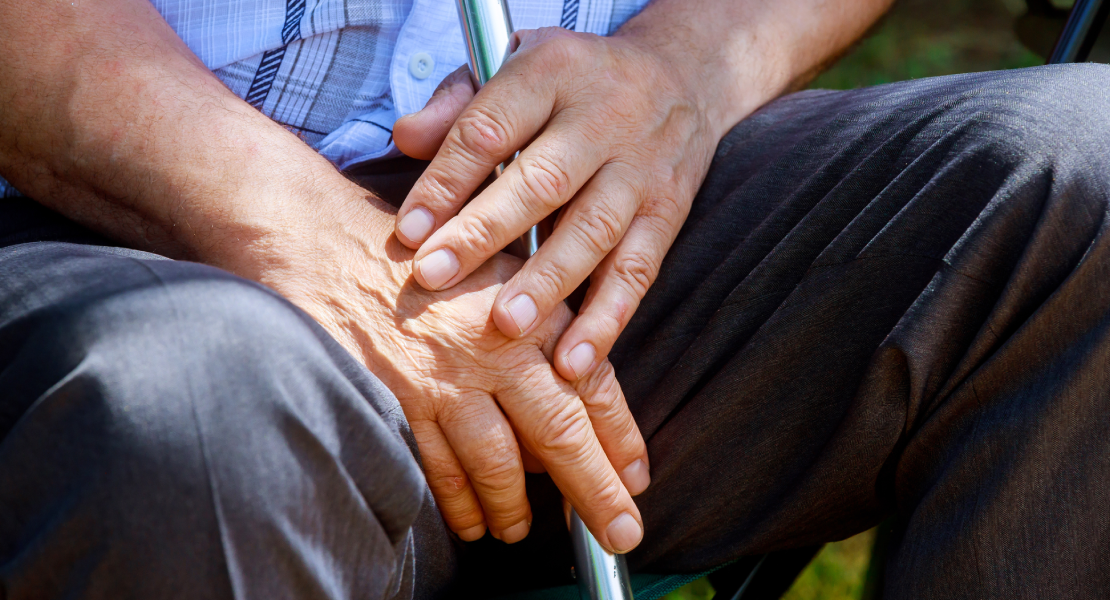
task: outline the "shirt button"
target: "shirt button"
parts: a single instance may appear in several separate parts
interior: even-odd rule
[[[429,77],[434,70],[435,62],[430,54],[423,52],[419,52],[412,56],[409,63],[409,70],[411,75],[418,80],[423,80]]]

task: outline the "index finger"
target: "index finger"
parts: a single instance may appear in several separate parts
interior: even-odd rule
[[[503,69],[480,91],[451,127],[438,152],[410,191],[397,215],[397,233],[406,245],[416,248],[454,216],[496,167],[504,162],[527,143],[546,123],[553,110],[554,96],[540,78],[528,78],[523,75],[524,70]],[[431,215],[432,226],[417,228],[416,240],[401,232],[400,225],[406,216],[417,209],[423,209]]]
[[[414,278],[428,290],[443,289],[457,284],[488,259],[568,201],[597,171],[606,158],[596,143],[591,143],[586,127],[571,122],[571,118],[556,117],[546,125],[544,132],[513,161],[503,174],[442,227],[428,238],[414,256]],[[546,314],[541,313],[541,318],[520,324],[516,335],[522,335],[536,321],[542,322]],[[554,288],[567,285],[567,277],[554,275]],[[553,303],[550,293],[541,298],[545,309],[549,312]],[[628,221],[635,211],[631,208]]]
[[[537,348],[535,354],[536,361],[525,368],[525,373],[506,387],[496,391],[495,397],[520,434],[520,441],[544,466],[566,498],[576,509],[599,543],[614,553],[625,553],[636,547],[643,537],[643,526],[639,511],[598,440],[583,402],[566,381],[559,377]]]

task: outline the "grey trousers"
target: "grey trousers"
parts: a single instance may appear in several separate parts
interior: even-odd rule
[[[711,171],[657,281],[611,355],[629,402],[649,445],[653,484],[638,500],[647,527],[643,545],[629,556],[634,571],[695,571],[751,554],[845,538],[894,514],[898,529],[887,567],[885,598],[1104,598],[1110,596],[1110,309],[1110,67],[1079,65],[930,79],[846,92],[808,91],[777,100],[739,125],[721,142]],[[448,535],[419,472],[419,457],[395,398],[305,315],[268,290],[211,268],[116,247],[24,200],[0,204],[0,418],[0,598],[399,598],[492,593],[513,587],[565,584],[571,558],[554,487],[543,475],[528,477],[536,521],[529,539],[511,548],[489,538],[466,545]]]

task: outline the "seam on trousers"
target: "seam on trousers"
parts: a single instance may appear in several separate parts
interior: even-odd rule
[[[190,406],[203,464],[209,487],[209,495],[220,536],[221,546],[224,556],[224,572],[228,579],[228,585],[234,598],[242,598],[246,597],[242,590],[238,590],[237,578],[233,576],[231,568],[231,553],[229,549],[229,541],[224,522],[224,518],[217,492],[217,485],[210,464],[209,450],[204,438],[197,409],[196,396],[191,383],[196,380],[190,372],[188,391]],[[168,293],[169,285],[158,273],[143,261],[133,258],[129,259],[151,274],[173,309],[175,317],[174,330],[179,348],[184,346],[184,340],[179,331],[182,321],[177,304],[172,295]],[[186,365],[189,361],[183,361]]]

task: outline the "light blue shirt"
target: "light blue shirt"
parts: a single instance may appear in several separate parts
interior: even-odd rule
[[[151,0],[154,6],[198,57],[236,94],[293,132],[342,169],[357,163],[401,155],[392,142],[392,125],[400,116],[421,110],[441,80],[466,61],[466,51],[459,25],[455,0]],[[557,26],[607,36],[647,4],[648,0],[508,0],[514,27],[521,29]],[[17,194],[0,178],[0,196]]]

